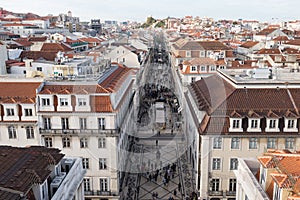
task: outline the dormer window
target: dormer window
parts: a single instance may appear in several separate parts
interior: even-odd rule
[[[60,106],[68,106],[68,99],[66,98],[60,98]]]
[[[86,106],[87,104],[87,102],[85,98],[78,98],[78,105],[81,106]]]
[[[233,124],[232,128],[236,128],[234,129],[240,128],[240,120],[239,119],[235,119],[233,120]]]
[[[258,119],[251,119],[251,128],[254,129],[258,128]]]
[[[276,128],[276,120],[274,119],[270,119],[269,122],[269,128],[272,129]]]
[[[192,66],[191,69],[192,72],[195,72],[196,70],[196,66]]]
[[[290,119],[286,122],[288,122],[287,125],[288,130],[289,129],[294,128],[295,120],[294,119]]]
[[[279,129],[279,125],[278,127],[279,120],[277,119],[269,119],[267,118],[266,132],[267,131],[277,132],[281,131]]]
[[[6,109],[7,116],[14,116],[14,109],[13,108],[10,108]]]
[[[297,126],[297,119],[293,118],[285,118],[285,124],[284,131],[289,132],[296,132],[298,131]]]
[[[241,132],[243,131],[242,126],[242,119],[238,118],[230,118],[230,126],[229,131],[236,132]]]
[[[258,118],[249,118],[248,121],[248,125],[249,123],[247,130],[248,132],[255,131],[253,132],[261,131],[260,126],[260,119]]]
[[[201,66],[201,71],[204,72],[206,71],[206,66]]]

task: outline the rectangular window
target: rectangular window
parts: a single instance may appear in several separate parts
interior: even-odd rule
[[[82,163],[83,169],[89,169],[89,158],[82,158]]]
[[[213,138],[213,148],[216,149],[221,149],[222,147],[222,138],[220,137],[217,137]]]
[[[236,158],[231,158],[230,161],[230,170],[237,170],[238,166],[238,159]]]
[[[33,114],[32,109],[24,109],[25,115],[26,116],[33,116]]]
[[[83,181],[84,191],[91,191],[90,184],[90,179],[88,178],[84,178]]]
[[[106,148],[106,138],[99,138],[98,141],[98,148]]]
[[[49,118],[43,118],[44,128],[45,129],[49,129],[47,130],[51,129],[51,119]]]
[[[285,148],[288,149],[293,149],[294,147],[294,138],[286,138],[285,144]]]
[[[275,149],[277,145],[276,146],[277,141],[276,138],[268,138],[267,141],[267,148]]]
[[[48,98],[42,98],[41,100],[42,106],[50,106],[50,99]]]
[[[251,122],[251,128],[253,129],[258,128],[258,120],[256,119],[252,119]]]
[[[34,137],[34,130],[32,126],[26,126],[25,131],[26,129],[26,133],[27,139],[33,139]]]
[[[105,158],[99,158],[99,169],[102,170],[107,169],[107,164],[106,166],[107,159]]]
[[[15,126],[9,126],[8,129],[9,139],[16,139],[16,130]]]
[[[66,98],[60,98],[60,106],[68,106],[68,99]]]
[[[191,57],[191,51],[186,51],[186,57]]]
[[[191,69],[192,72],[195,72],[196,70],[196,66],[192,66]]]
[[[270,121],[269,119],[269,128],[272,129],[276,128],[276,120],[275,119],[271,119]]]
[[[191,83],[194,83],[196,81],[196,77],[191,77]]]
[[[212,65],[211,67],[210,65],[210,71],[216,71],[216,67]]]
[[[52,138],[50,137],[45,137],[44,142],[45,140],[45,146],[49,148],[51,148],[53,146],[52,142]]]
[[[66,137],[63,137],[62,140],[63,148],[69,148],[70,146],[70,138]]]
[[[14,116],[14,109],[10,108],[6,109],[7,116]]]
[[[235,179],[229,179],[229,191],[232,192],[236,192],[236,190],[237,180]]]
[[[221,166],[221,159],[219,158],[213,158],[213,161],[212,170],[220,170]]]
[[[103,130],[105,130],[105,118],[98,118],[98,129]]]
[[[240,138],[237,138],[235,137],[231,139],[231,149],[239,149],[240,147]]]
[[[61,118],[61,125],[63,130],[65,130],[69,129],[69,122],[68,118]]]
[[[87,102],[85,98],[78,98],[78,106],[86,106],[87,104]]]
[[[87,119],[85,118],[79,118],[80,128],[82,130],[88,129],[87,128],[87,124],[86,126],[87,122]]]
[[[201,71],[204,72],[206,71],[206,66],[201,66]]]
[[[294,128],[294,120],[293,119],[289,119],[288,122],[287,128],[290,128],[288,129],[293,128]]]
[[[108,184],[108,179],[106,178],[100,178],[100,191],[109,191]]]
[[[37,67],[37,71],[42,71],[42,67]]]
[[[211,188],[212,186],[211,190],[214,192],[215,192],[219,191],[220,183],[220,179],[216,178],[213,178],[211,181]]]
[[[233,128],[240,128],[240,120],[238,119],[239,120],[235,119],[233,121]]]
[[[257,138],[249,138],[249,149],[257,149],[257,140],[258,142]]]
[[[87,148],[88,146],[88,139],[86,138],[81,138],[80,141],[80,148]]]

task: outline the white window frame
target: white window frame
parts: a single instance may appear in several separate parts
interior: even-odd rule
[[[229,181],[229,189],[228,187],[229,192],[236,192],[237,186],[237,179],[235,178],[230,178]]]
[[[98,148],[106,148],[106,138],[105,137],[102,137],[98,138]]]
[[[266,132],[277,132],[281,131],[279,129],[278,122],[279,124],[279,119],[275,118],[267,118]]]
[[[63,106],[61,107],[65,106],[69,106],[69,99],[64,97],[65,98],[60,98],[60,99],[59,103],[60,101],[60,106]]]
[[[100,178],[99,181],[100,186],[100,190],[101,192],[105,192],[109,191],[110,187],[109,189],[109,179],[107,178]],[[103,187],[104,186],[106,187]]]
[[[229,131],[232,132],[243,132],[242,125],[242,119],[240,118],[230,118],[230,126]]]
[[[46,137],[44,138],[45,146],[46,147],[50,148],[53,147],[53,141],[52,137]]]
[[[41,98],[41,105],[45,107],[50,106],[50,98]]]
[[[27,126],[25,127],[26,135],[27,139],[34,139],[34,127],[32,126]]]
[[[222,149],[222,144],[223,140],[222,142],[222,137],[214,137],[213,140],[213,149]]]
[[[84,178],[83,181],[83,185],[85,193],[86,192],[91,191],[91,183],[90,178]]]
[[[86,130],[87,128],[87,119],[85,118],[79,118],[79,125],[81,130]]]
[[[88,148],[88,138],[80,138],[80,148]]]
[[[221,165],[222,163],[221,158],[212,158],[212,170],[221,170]]]
[[[293,118],[285,118],[285,123],[284,132],[298,132],[297,123],[297,119]]]
[[[276,149],[277,147],[277,138],[272,137],[268,137],[270,138],[267,138],[267,149]]]
[[[238,158],[230,158],[230,165],[229,169],[232,170],[237,170],[238,168]]]
[[[61,128],[64,130],[68,130],[69,128],[69,118],[65,117],[62,117],[61,120]]]
[[[107,170],[108,169],[107,164],[107,158],[99,158],[99,170]]]
[[[207,67],[203,65],[200,66],[200,71],[203,72],[207,72]]]
[[[44,129],[48,130],[51,129],[51,118],[49,117],[43,117],[43,121]]]
[[[7,127],[8,131],[9,140],[10,139],[16,139],[17,137],[17,131],[15,126],[11,125]]]
[[[241,138],[237,137],[233,137],[232,139],[231,137],[231,149],[240,149]]]
[[[214,192],[219,192],[220,190],[221,182],[220,178],[212,178],[211,181],[211,191]]]
[[[71,138],[69,137],[62,137],[62,144],[63,148],[70,148],[71,146]]]
[[[78,98],[78,106],[81,107],[87,106],[87,99],[85,98]]]
[[[289,137],[287,138],[285,138],[285,149],[294,149],[295,145],[295,138]]]
[[[106,129],[105,118],[98,118],[98,129],[101,130],[105,130]]]
[[[13,108],[6,108],[6,116],[10,116],[8,117],[12,116],[15,116],[15,109]]]
[[[33,109],[31,108],[24,108],[24,116],[33,116]]]
[[[89,160],[89,158],[82,158],[82,163],[83,169],[89,169],[90,165]]]
[[[250,137],[252,138],[249,138],[249,148],[250,150],[257,149],[258,149],[258,143],[259,145],[258,138],[254,137]]]
[[[249,118],[248,121],[248,125],[247,132],[261,132],[260,121],[261,121],[260,118]]]
[[[191,72],[196,72],[197,70],[197,66],[191,66]]]

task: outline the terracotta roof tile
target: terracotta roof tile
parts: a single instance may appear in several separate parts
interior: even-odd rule
[[[60,150],[56,149],[51,149],[44,147],[29,147],[25,148],[5,146],[0,146],[0,161],[1,165],[0,172],[0,187],[14,190],[24,194],[24,197],[35,184],[40,184],[44,182],[50,174],[49,166],[58,164],[64,155],[60,153]],[[0,195],[3,195],[3,189],[0,189]],[[15,194],[14,191],[10,193]]]
[[[18,102],[27,102],[31,101],[35,102],[36,93],[36,89],[42,84],[39,82],[31,82],[33,83],[27,82],[0,82],[0,101],[8,103],[9,102],[13,103]]]

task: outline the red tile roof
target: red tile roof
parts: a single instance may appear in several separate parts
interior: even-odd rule
[[[248,41],[246,42],[241,45],[240,46],[240,47],[249,48],[253,47],[254,46],[260,42],[252,41]]]
[[[42,84],[39,82],[0,82],[0,102],[4,102],[9,103],[7,102],[16,103],[16,102],[23,103],[34,103],[35,101],[36,93],[36,89]]]
[[[41,147],[29,147],[25,148],[5,146],[0,146],[0,161],[1,165],[0,172],[0,199],[8,199],[16,196],[15,194],[26,196],[31,189],[37,184],[43,183],[50,175],[50,166],[57,165],[63,157],[64,155],[60,153],[60,150],[51,148]],[[10,196],[7,192],[11,193]],[[20,197],[15,199],[21,199]]]
[[[60,51],[63,52],[67,52],[72,51],[72,49],[63,44],[55,43],[44,43],[41,49],[41,51],[48,52],[56,52],[56,53]]]

